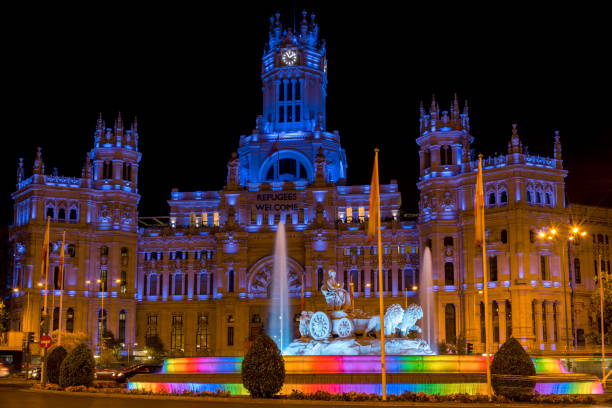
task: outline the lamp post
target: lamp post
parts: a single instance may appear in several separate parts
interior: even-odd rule
[[[98,320],[96,320],[97,327],[98,331],[98,346],[101,352],[102,350],[102,344],[103,332],[105,328],[105,321],[104,300],[106,288],[106,284],[100,278],[95,281],[100,284],[102,290],[101,301],[101,308],[98,318],[100,319],[98,324]]]
[[[569,229],[567,236],[562,237],[557,228],[553,227],[546,227],[541,229],[538,234],[539,238],[546,241],[551,241],[559,243],[561,248],[561,253],[560,257],[561,263],[560,268],[561,268],[560,272],[562,280],[565,324],[566,340],[565,351],[568,355],[570,350],[569,339],[569,329],[567,293],[567,289],[569,280],[569,259],[566,260],[566,252],[565,247],[575,240],[577,237],[586,236],[586,232],[580,230],[579,226],[574,226]],[[567,265],[567,273],[565,273],[563,265]],[[544,330],[548,330],[545,327]],[[575,344],[574,340],[572,343]]]

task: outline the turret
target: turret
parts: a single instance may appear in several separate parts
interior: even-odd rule
[[[16,180],[17,187],[23,181],[24,177],[23,158],[19,158],[19,161],[17,169],[17,182]]]
[[[41,147],[38,147],[33,166],[33,172],[32,183],[40,183],[40,184],[44,183],[44,163],[42,157]]]

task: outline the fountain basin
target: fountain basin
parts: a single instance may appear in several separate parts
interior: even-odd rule
[[[387,391],[390,395],[405,392],[422,392],[441,395],[459,393],[486,394],[486,373],[485,356],[428,355],[424,356],[387,356]],[[289,394],[293,389],[308,393],[323,390],[333,393],[352,392],[381,393],[380,360],[378,356],[284,356],[287,376],[281,394]],[[167,359],[160,374],[143,374],[133,377],[128,384],[128,388],[157,392],[161,391],[180,393],[187,391],[196,392],[222,390],[229,391],[234,395],[249,395],[242,385],[240,373],[242,357],[199,357]],[[567,373],[560,359],[541,357],[533,358],[536,369],[536,392],[543,394],[595,394],[604,393],[599,378],[591,375]]]

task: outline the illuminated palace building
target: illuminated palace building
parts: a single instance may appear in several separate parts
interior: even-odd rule
[[[454,100],[445,112],[433,101],[430,109],[420,108],[419,159],[419,214],[412,219],[400,216],[400,195],[396,181],[381,186],[382,231],[384,279],[378,283],[376,247],[367,242],[365,224],[369,215],[369,185],[346,185],[347,161],[338,132],[326,130],[326,51],[313,16],[304,15],[298,30],[283,29],[278,15],[273,19],[262,59],[263,114],[257,117],[255,130],[239,139],[239,147],[228,162],[226,186],[220,191],[171,191],[169,216],[138,219],[138,131],[136,122],[127,127],[119,115],[111,128],[98,119],[92,150],[87,154],[81,177],[63,177],[45,171],[42,153],[37,152],[32,174],[28,178],[20,161],[14,198],[14,224],[10,229],[13,332],[35,332],[37,337],[44,295],[41,286],[41,257],[46,218],[51,217],[50,287],[55,286],[48,299],[54,326],[88,333],[92,347],[97,347],[102,326],[127,346],[139,349],[156,335],[172,355],[243,355],[246,342],[267,325],[273,245],[278,221],[286,224],[289,256],[289,288],[297,320],[303,291],[306,310],[325,310],[325,301],[320,289],[330,268],[337,270],[338,281],[354,294],[355,307],[376,313],[379,289],[383,291],[386,304],[417,302],[421,248],[431,247],[439,338],[451,342],[464,335],[476,352],[484,350],[484,309],[482,291],[481,252],[473,243],[473,202],[477,164],[471,148],[468,108]],[[512,334],[532,352],[550,353],[589,346],[584,337],[590,332],[588,306],[597,287],[595,267],[600,253],[602,270],[608,272],[612,211],[584,206],[570,206],[564,201],[567,170],[563,168],[559,135],[555,134],[553,158],[528,154],[514,126],[506,154],[484,159],[490,314],[495,348]],[[59,283],[57,278],[61,233],[66,230],[66,266],[62,312],[59,316]],[[571,222],[579,219],[588,236],[569,240]]]

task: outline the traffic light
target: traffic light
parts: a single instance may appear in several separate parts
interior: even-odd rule
[[[467,343],[467,353],[468,355],[472,355],[473,353],[473,343]]]

